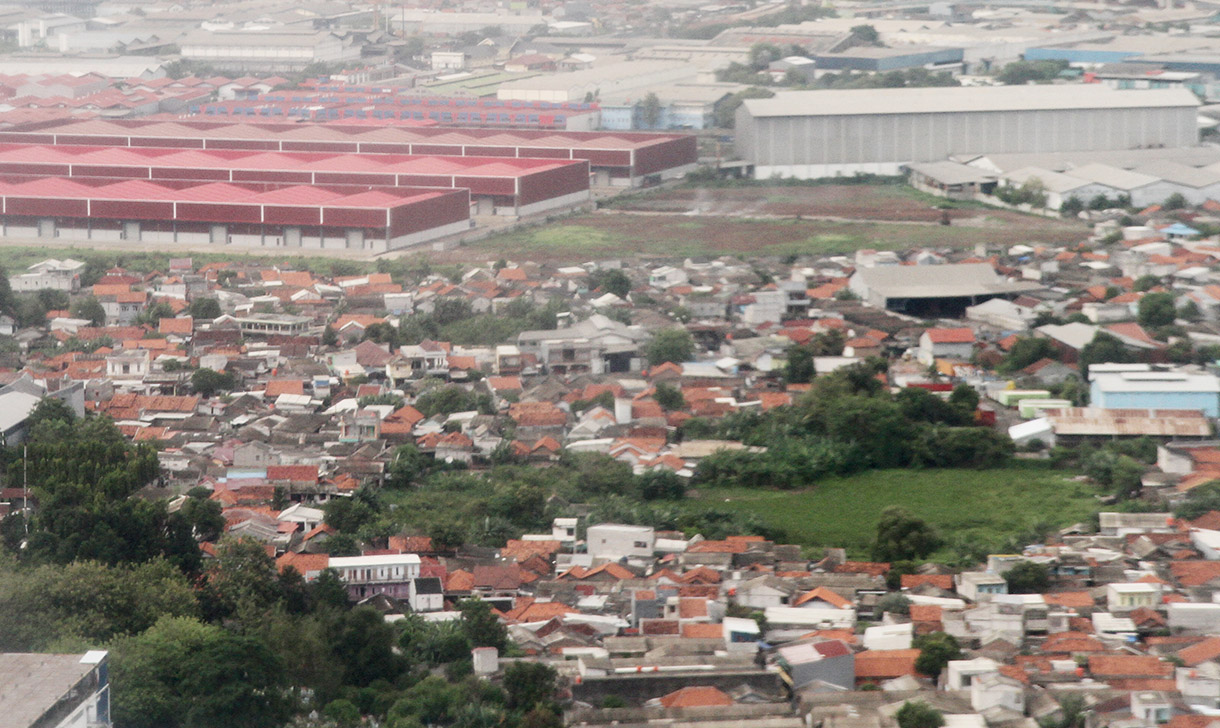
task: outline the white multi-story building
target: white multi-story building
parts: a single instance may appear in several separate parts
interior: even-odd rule
[[[335,570],[348,589],[349,599],[360,600],[379,593],[400,599],[409,599],[411,595],[411,582],[420,577],[421,559],[417,554],[392,554],[382,555],[347,557],[331,557],[328,567]]]

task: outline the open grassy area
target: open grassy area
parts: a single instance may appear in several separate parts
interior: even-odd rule
[[[1088,231],[1077,224],[995,210],[955,211],[966,215],[954,219],[951,227],[919,219],[835,219],[709,215],[694,213],[606,211],[568,217],[543,226],[523,228],[473,241],[461,251],[477,257],[544,260],[554,262],[580,262],[601,257],[636,255],[667,257],[736,255],[843,255],[865,247],[880,250],[903,250],[923,247],[968,249],[976,244],[1009,245],[1020,243],[1072,244],[1085,238]]]
[[[1011,468],[988,470],[886,470],[827,480],[808,490],[792,491],[737,489],[706,489],[683,506],[691,508],[739,509],[756,515],[771,527],[781,529],[789,542],[810,546],[841,546],[857,557],[866,557],[881,510],[890,505],[900,505],[934,525],[945,539],[972,539],[991,546],[1043,524],[1058,528],[1088,520],[1099,508],[1093,487],[1072,481],[1070,473],[1051,470],[1038,463],[1016,463]]]

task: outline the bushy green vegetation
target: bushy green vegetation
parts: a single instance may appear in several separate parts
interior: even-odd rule
[[[1011,441],[990,429],[972,426],[977,397],[964,391],[948,402],[923,389],[909,388],[891,396],[876,378],[880,364],[859,365],[816,379],[810,391],[792,406],[765,412],[749,412],[729,416],[715,426],[713,435],[767,449],[763,452],[722,450],[700,462],[692,482],[699,487],[767,487],[795,489],[813,486],[826,477],[846,475],[872,468],[915,467],[993,467],[1004,464],[1013,450]],[[686,424],[688,431],[703,424]]]
[[[557,314],[565,308],[558,299],[538,307],[525,298],[514,300],[498,313],[475,314],[468,300],[460,298],[440,298],[431,313],[419,313],[401,318],[398,328],[387,324],[373,324],[366,329],[365,338],[383,344],[388,344],[394,347],[417,344],[425,340],[439,340],[467,346],[494,345],[513,340],[521,331],[539,329],[555,329]]]
[[[1010,85],[1024,85],[1028,83],[1045,83],[1055,80],[1065,70],[1069,67],[1069,62],[1060,60],[1046,60],[1044,61],[1018,61],[1007,64],[995,74],[996,80],[1003,84]]]

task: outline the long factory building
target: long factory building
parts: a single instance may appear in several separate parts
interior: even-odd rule
[[[697,161],[694,137],[668,134],[619,134],[337,125],[135,120],[58,120],[16,127],[0,132],[0,233],[10,238],[61,239],[75,242],[122,240],[162,245],[228,245],[254,248],[359,250],[378,253],[451,238],[471,229],[480,215],[528,216],[587,205],[592,184],[633,185],[683,173]]]
[[[896,175],[908,163],[941,161],[955,154],[1040,153],[1187,147],[1198,144],[1197,97],[1186,89],[1121,90],[1090,84],[1024,86],[795,91],[778,93],[772,98],[746,100],[736,114],[736,149],[739,156],[753,166],[755,178],[785,177],[814,178],[861,173]]]
[[[381,188],[158,180],[83,178],[0,176],[0,233],[9,238],[58,239],[77,241],[131,241],[164,245],[224,245],[294,249],[308,248],[360,250],[372,253],[412,246],[470,229],[469,194],[467,189]]]
[[[428,156],[540,158],[556,160],[583,160],[589,163],[595,185],[635,186],[653,179],[682,176],[698,162],[697,142],[694,136],[676,134],[539,131],[437,127],[400,127],[299,123],[266,124],[189,120],[166,121],[128,120],[57,120],[20,125],[0,133],[0,143],[129,147],[171,147],[185,149],[315,152]]]
[[[309,185],[365,185],[373,187],[417,187],[464,188],[470,190],[472,214],[531,215],[582,205],[590,199],[589,166],[586,160],[561,160],[490,157],[425,157],[404,155],[313,152],[271,152],[232,150],[185,150],[175,148],[0,144],[0,174],[46,177],[176,180]]]

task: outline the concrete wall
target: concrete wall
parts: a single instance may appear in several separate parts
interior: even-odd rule
[[[766,672],[759,670],[744,670],[728,672],[708,672],[679,675],[661,673],[644,675],[630,674],[597,678],[587,678],[571,686],[574,699],[599,706],[607,696],[614,695],[621,697],[628,702],[637,704],[653,698],[658,698],[685,687],[712,686],[727,692],[743,684],[768,693],[782,695],[785,690],[777,672]]]

